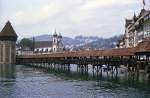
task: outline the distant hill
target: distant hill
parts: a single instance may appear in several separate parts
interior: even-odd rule
[[[116,36],[109,38],[106,39],[102,38],[97,39],[99,40],[94,41],[91,43],[92,47],[99,48],[115,48],[118,42],[118,39],[119,41],[122,37],[122,35],[118,36]]]
[[[52,35],[44,34],[46,35],[43,35],[35,36],[35,41],[48,41],[52,40]]]
[[[63,37],[63,42],[66,47],[71,48],[75,47],[78,48],[78,47],[82,48],[86,46],[88,44],[90,47],[95,48],[115,48],[117,43],[118,43],[118,40],[121,39],[122,35],[118,35],[120,36],[114,36],[110,38],[104,38],[89,36],[88,37],[84,36],[77,36],[74,38],[67,37]],[[52,35],[42,35],[38,36],[35,36],[35,41],[48,41],[52,40]]]

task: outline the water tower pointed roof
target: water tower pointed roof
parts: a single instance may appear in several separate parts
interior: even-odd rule
[[[17,35],[12,26],[10,22],[8,21],[0,33],[0,40],[11,40],[16,41],[18,36]]]

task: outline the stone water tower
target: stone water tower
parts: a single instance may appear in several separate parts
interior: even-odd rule
[[[18,37],[12,26],[10,22],[8,21],[0,33],[0,64],[15,64],[16,60],[16,45],[17,37]]]

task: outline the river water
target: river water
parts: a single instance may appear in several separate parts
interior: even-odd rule
[[[7,67],[0,67],[0,98],[150,98],[150,84],[149,86],[150,81],[145,80],[143,81],[137,81],[140,79],[131,78],[130,76],[126,77],[112,76],[105,77],[101,76],[97,76],[97,78],[90,75],[84,74],[85,75],[78,74],[74,72],[61,72],[51,71],[44,69],[35,68],[21,65],[16,65],[15,69],[9,66]]]

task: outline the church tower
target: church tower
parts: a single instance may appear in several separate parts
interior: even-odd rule
[[[59,33],[58,38],[58,42],[62,42],[62,37],[61,33]]]
[[[61,52],[62,52],[64,47],[63,46],[62,37],[61,33],[59,33],[58,38],[58,51]]]
[[[8,21],[0,33],[0,64],[15,64],[16,60],[16,45],[17,37],[18,37],[12,26],[10,22]]]
[[[57,52],[58,46],[58,36],[56,30],[55,31],[53,35],[53,41],[52,48],[53,52]]]

